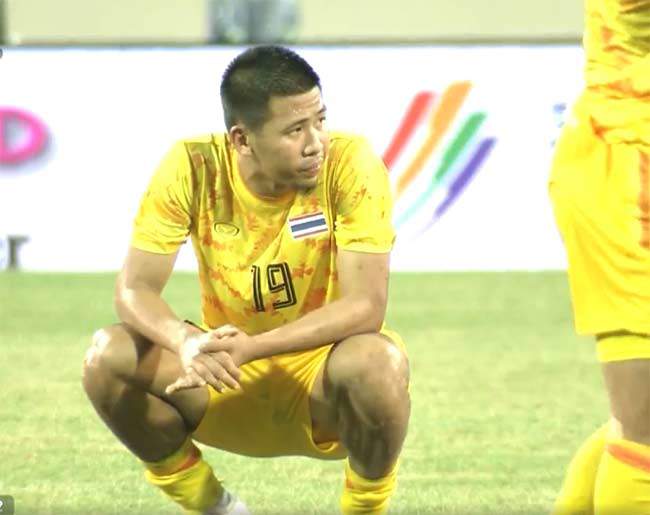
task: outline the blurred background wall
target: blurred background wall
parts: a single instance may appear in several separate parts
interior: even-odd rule
[[[270,11],[274,9],[287,10],[295,7],[297,23],[290,29],[283,29],[285,38],[299,44],[361,42],[371,43],[412,42],[569,42],[578,40],[582,30],[582,2],[562,0],[490,0],[382,0],[289,0],[283,1],[265,0],[122,0],[4,0],[5,38],[9,44],[37,44],[126,43],[147,44],[158,43],[193,44],[226,39],[215,27],[215,13],[228,14],[248,4],[268,22]]]
[[[294,45],[318,71],[333,102],[327,116],[331,127],[365,135],[387,165],[395,195],[394,221],[400,238],[390,263],[395,270],[543,270],[564,268],[564,252],[553,222],[546,186],[554,142],[569,104],[581,88],[583,60],[580,46],[583,0],[197,0],[0,0],[0,40],[4,54],[0,62],[0,267],[33,270],[117,270],[122,263],[124,246],[139,199],[162,154],[178,138],[224,130],[217,92],[218,75],[246,43],[276,42]],[[189,246],[185,246],[176,267],[190,270],[196,266]],[[115,210],[113,199],[119,197],[122,208]]]

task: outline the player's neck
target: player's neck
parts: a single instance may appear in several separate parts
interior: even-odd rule
[[[238,161],[238,170],[243,183],[250,192],[259,197],[264,197],[277,198],[288,194],[291,190],[287,185],[278,183],[269,177],[261,168],[258,163],[249,158],[239,156]]]

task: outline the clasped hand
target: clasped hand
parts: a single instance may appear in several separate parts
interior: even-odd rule
[[[239,390],[240,366],[250,361],[252,338],[232,325],[226,325],[210,331],[191,335],[183,343],[179,352],[184,374],[166,388],[165,393],[170,394],[182,390],[201,386],[210,385],[221,393],[226,387]]]

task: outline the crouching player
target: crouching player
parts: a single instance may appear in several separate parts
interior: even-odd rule
[[[408,363],[401,338],[384,325],[389,275],[389,254],[395,237],[391,224],[391,200],[386,169],[363,138],[327,131],[319,77],[303,58],[282,47],[266,46],[249,49],[235,58],[224,73],[220,92],[228,132],[179,142],[167,154],[153,178],[137,213],[131,246],[116,285],[116,308],[122,323],[99,330],[85,360],[83,385],[99,416],[128,449],[144,463],[146,478],[189,513],[248,514],[243,502],[224,488],[193,442],[244,455],[262,457],[299,455],[322,459],[345,459],[345,480],[340,504],[343,514],[384,514],[396,483],[397,465],[410,414]],[[199,267],[202,313],[200,327],[180,320],[160,295],[173,269],[178,249],[190,235]]]

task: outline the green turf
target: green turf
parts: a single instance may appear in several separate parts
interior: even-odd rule
[[[577,444],[606,417],[606,403],[591,343],[573,336],[565,275],[560,273],[395,274],[392,279],[388,322],[403,335],[409,348],[412,370],[412,417],[392,512],[398,514],[543,514],[550,508],[565,466]],[[0,273],[0,494],[14,495],[18,514],[170,514],[179,512],[143,480],[141,466],[114,438],[94,414],[80,386],[81,361],[93,330],[114,321],[112,302],[113,275],[67,275]],[[342,463],[293,458],[266,460],[244,458],[209,449],[205,452],[213,467],[257,514],[336,513],[342,481]],[[174,275],[165,295],[180,316],[198,319],[198,289],[193,275]]]

